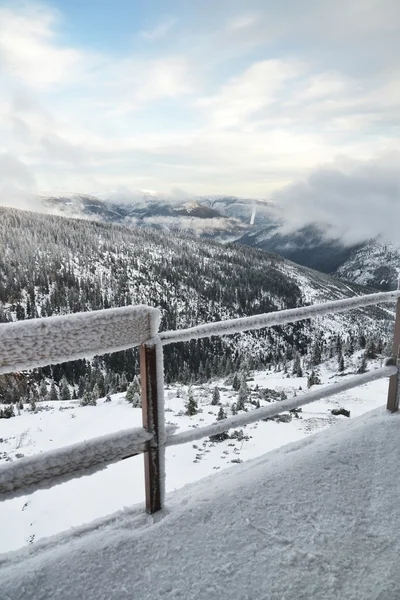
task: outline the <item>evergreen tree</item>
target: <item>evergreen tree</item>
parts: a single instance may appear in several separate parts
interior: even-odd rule
[[[50,390],[48,396],[48,400],[51,401],[57,401],[59,400],[59,396],[57,388],[54,380],[51,381]]]
[[[235,372],[233,377],[232,386],[233,390],[238,391],[240,387],[240,379],[237,372]]]
[[[361,349],[365,349],[366,343],[366,339],[365,335],[361,333],[359,336],[358,342],[360,350]]]
[[[322,358],[322,354],[321,347],[319,342],[316,342],[313,347],[311,359],[311,364],[314,366],[318,366],[321,362]]]
[[[308,376],[307,383],[308,388],[310,388],[314,385],[320,384],[321,382],[318,376],[315,372],[316,371],[312,370],[310,375]]]
[[[48,394],[47,385],[44,379],[42,379],[39,389],[39,396],[42,401],[46,399]]]
[[[215,386],[214,391],[213,389],[213,394],[212,398],[211,405],[219,405],[220,403],[220,392],[218,386]]]
[[[246,409],[245,408],[245,404],[248,400],[249,396],[249,391],[248,389],[245,375],[243,374],[238,394],[238,399],[236,405],[236,407],[237,411]]]
[[[135,392],[135,387],[133,383],[130,383],[128,387],[125,396],[125,400],[130,403],[132,403],[134,398]]]
[[[364,353],[361,359],[360,365],[357,371],[358,374],[362,374],[366,372],[367,370],[367,360],[365,355]]]
[[[366,343],[365,354],[366,358],[371,359],[375,359],[377,356],[377,352],[375,344],[373,340],[369,340],[367,344]]]
[[[338,371],[342,373],[345,369],[344,358],[342,353],[339,357],[338,364]]]
[[[296,376],[297,377],[301,377],[304,375],[303,374],[300,361],[300,356],[297,354],[294,361],[293,365],[292,374]]]
[[[96,383],[93,388],[92,393],[93,398],[96,400],[98,400],[100,397],[100,392],[98,384]]]
[[[87,390],[83,395],[81,399],[80,404],[82,406],[96,406],[97,402],[93,395],[91,391]]]
[[[60,400],[65,401],[71,400],[71,396],[69,386],[67,380],[65,376],[62,377],[60,384]]]
[[[186,410],[186,414],[189,416],[194,416],[198,411],[198,404],[193,395],[191,388],[190,387],[188,395],[188,399],[185,405]]]
[[[88,388],[88,381],[86,377],[82,376],[80,376],[78,382],[78,397],[81,398],[82,398],[85,392]]]
[[[221,406],[218,413],[217,418],[218,422],[220,420],[226,419],[227,417],[226,412],[225,412],[223,407]]]

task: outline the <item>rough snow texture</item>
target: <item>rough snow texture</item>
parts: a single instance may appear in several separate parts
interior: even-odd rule
[[[249,330],[254,330],[272,326],[281,325],[319,316],[343,312],[353,309],[384,303],[394,302],[400,295],[400,290],[379,293],[333,301],[294,309],[288,309],[254,316],[211,323],[177,331],[170,331],[159,334],[163,344],[186,341],[208,337],[232,334]]]
[[[167,440],[167,446],[183,444],[204,438],[213,435],[218,434],[233,428],[242,427],[247,424],[255,422],[265,418],[270,418],[279,414],[340,393],[367,383],[397,374],[398,370],[396,366],[388,366],[360,375],[356,376],[341,382],[321,387],[312,391],[281,402],[275,402],[268,406],[249,412],[230,417],[208,426],[193,429],[170,436]]]
[[[92,525],[0,558],[1,600],[77,600],[125,600],[139,598],[143,600],[217,600],[227,597],[231,600],[354,600],[362,599],[397,600],[400,596],[400,572],[398,568],[400,515],[399,499],[400,495],[400,454],[392,450],[399,445],[400,416],[378,410],[340,426],[283,447],[260,458],[186,487],[168,498],[168,508],[156,522],[134,508]]]
[[[9,499],[16,496],[24,495],[37,489],[48,488],[76,477],[90,474],[110,464],[144,451],[146,442],[151,439],[152,435],[141,428],[132,428],[43,453],[35,456],[20,459],[15,462],[0,465],[0,500]]]
[[[157,333],[160,319],[160,310],[145,306],[129,306],[119,308],[22,321],[14,323],[0,324],[0,374],[49,365],[121,350],[136,346],[150,339]]]

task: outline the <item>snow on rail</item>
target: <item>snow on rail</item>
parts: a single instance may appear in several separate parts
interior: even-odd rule
[[[146,443],[154,437],[142,428],[131,428],[46,452],[33,456],[20,459],[16,462],[0,465],[0,500],[4,500],[29,493],[39,489],[46,489],[74,478],[90,474],[104,468],[108,465],[142,452],[146,451]]]
[[[158,330],[160,318],[160,310],[151,307],[139,305],[52,317],[0,324],[0,374],[7,373],[69,361],[122,350],[136,346],[154,337]]]
[[[365,307],[382,303],[388,303],[393,302],[400,297],[400,290],[360,296],[293,309],[289,309],[247,317],[205,324],[181,330],[162,332],[160,336],[163,345],[214,336],[238,333],[248,330],[254,330],[272,326],[281,325],[319,316],[343,312],[353,309]]]
[[[306,405],[324,398],[332,396],[342,392],[382,378],[389,377],[396,374],[398,370],[396,366],[387,366],[364,374],[358,375],[339,383],[328,385],[288,400],[273,403],[268,406],[257,409],[250,412],[230,417],[208,426],[193,429],[169,436],[166,442],[166,446],[170,446],[183,444],[221,433],[229,430],[238,427],[264,419],[273,417],[283,412]]]

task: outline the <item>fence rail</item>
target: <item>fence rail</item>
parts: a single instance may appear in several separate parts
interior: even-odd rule
[[[389,377],[387,408],[393,412],[398,410],[400,398],[399,372],[400,328],[400,290],[392,292],[378,293],[254,316],[211,323],[177,331],[158,333],[160,313],[157,309],[144,306],[127,307],[14,323],[0,324],[0,374],[13,372],[140,346],[143,427],[100,437],[64,448],[23,459],[15,463],[0,465],[0,500],[56,485],[62,481],[93,472],[109,464],[139,453],[144,453],[145,469],[146,509],[151,514],[163,508],[165,483],[165,447],[182,444],[276,415],[381,378]],[[166,435],[164,412],[163,345],[208,337],[225,335],[303,320],[383,303],[396,302],[396,315],[392,357],[383,368],[314,390],[294,398],[229,418],[211,425],[172,435]]]

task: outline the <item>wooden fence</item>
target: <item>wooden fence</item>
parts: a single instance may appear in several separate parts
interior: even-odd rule
[[[400,342],[400,290],[351,298],[288,310],[206,324],[188,329],[158,333],[160,314],[157,309],[144,306],[126,307],[0,325],[0,374],[14,372],[115,351],[140,346],[143,428],[130,429],[19,460],[0,466],[0,499],[4,500],[43,488],[47,488],[69,479],[89,474],[111,463],[144,452],[146,509],[151,514],[163,508],[165,483],[165,450],[167,446],[186,443],[212,435],[296,408],[382,378],[389,377],[387,409],[394,413],[399,408],[400,392],[399,368]],[[163,346],[172,343],[259,329],[378,304],[397,302],[392,356],[383,367],[304,394],[300,396],[228,418],[211,425],[180,433],[173,433],[165,428],[164,409]]]

